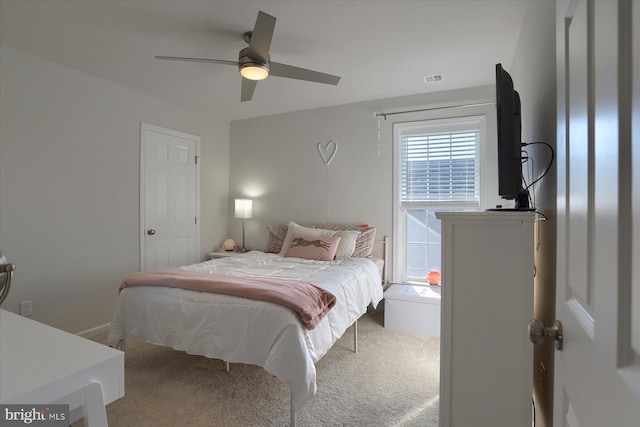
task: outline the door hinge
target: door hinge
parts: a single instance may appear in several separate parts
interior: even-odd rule
[[[196,154],[195,159],[195,164],[198,164],[199,155],[198,157]]]

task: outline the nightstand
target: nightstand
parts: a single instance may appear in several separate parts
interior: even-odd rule
[[[224,252],[211,252],[207,254],[209,258],[210,259],[212,259],[230,257],[242,254],[244,252],[231,251],[228,251]]]

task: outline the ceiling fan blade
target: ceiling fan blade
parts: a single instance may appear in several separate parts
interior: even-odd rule
[[[269,52],[276,21],[276,18],[261,11],[259,11],[251,37],[247,52],[247,55],[252,58],[257,59],[265,63],[269,60]]]
[[[242,78],[241,95],[241,102],[249,101],[251,100],[258,81]]]
[[[337,85],[341,78],[341,77],[315,71],[288,65],[274,62],[270,62],[269,73],[271,76],[275,76],[295,79],[308,81],[326,84]]]
[[[178,57],[167,56],[155,56],[156,59],[163,60],[173,60],[177,61],[196,62],[201,62],[214,63],[230,65],[238,66],[238,61],[222,60],[203,58]]]

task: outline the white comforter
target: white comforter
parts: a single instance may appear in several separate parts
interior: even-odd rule
[[[234,275],[288,278],[307,281],[323,288],[336,296],[336,304],[314,330],[306,330],[294,312],[280,305],[233,296],[162,287],[135,287],[122,289],[109,330],[109,342],[112,346],[125,337],[145,340],[154,344],[169,346],[177,350],[232,362],[258,365],[290,386],[293,407],[297,412],[316,392],[316,373],[314,365],[358,318],[365,313],[370,302],[375,308],[382,298],[382,289],[379,271],[371,260],[362,258],[342,259],[330,262],[299,259],[253,251],[246,254],[181,267],[190,271],[207,271]]]

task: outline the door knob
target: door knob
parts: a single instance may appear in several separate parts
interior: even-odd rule
[[[562,324],[559,320],[554,321],[553,326],[549,327],[545,327],[541,321],[534,319],[528,324],[529,335],[531,342],[538,345],[547,339],[555,340],[555,347],[558,351],[562,350],[563,339]]]
[[[148,235],[154,235],[156,234],[156,230],[154,229],[148,229],[147,232]]]

